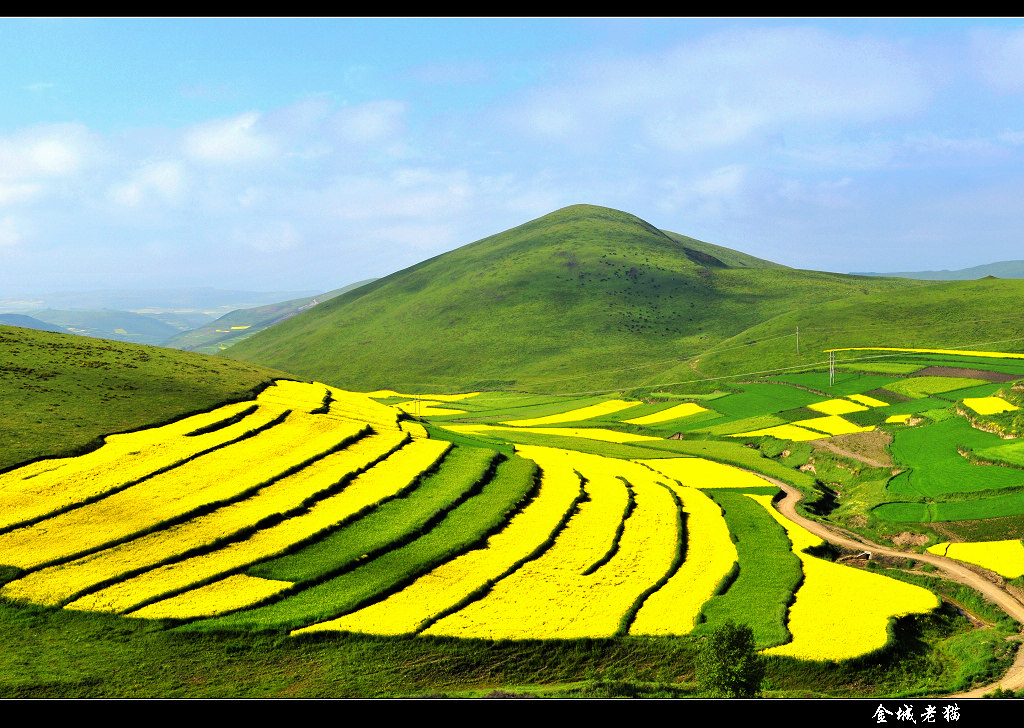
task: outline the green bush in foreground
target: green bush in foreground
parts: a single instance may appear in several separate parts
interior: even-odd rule
[[[730,619],[704,639],[696,660],[695,678],[710,697],[754,697],[759,694],[766,672],[765,663],[755,649],[753,630],[748,625],[737,625]]]

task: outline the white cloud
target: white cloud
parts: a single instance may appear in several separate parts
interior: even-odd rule
[[[338,134],[343,140],[353,144],[372,144],[395,138],[403,129],[406,106],[404,102],[393,100],[376,100],[354,106],[343,108],[336,112],[333,121],[333,126]]]
[[[185,173],[181,163],[173,160],[146,162],[138,169],[129,182],[112,187],[109,194],[110,199],[124,206],[135,207],[148,198],[170,203],[178,203],[182,200],[185,187]]]
[[[1024,28],[1012,31],[1006,31],[990,29],[977,29],[970,34],[970,53],[974,69],[981,81],[998,92],[1007,93],[1024,91]]]
[[[272,156],[277,150],[273,139],[261,131],[259,112],[251,111],[233,117],[205,122],[194,127],[185,135],[184,146],[186,153],[192,158],[198,161],[224,165],[241,164],[260,161]]]
[[[737,144],[761,134],[825,126],[853,126],[904,116],[922,108],[931,95],[924,75],[911,55],[895,43],[838,36],[809,27],[755,29],[724,32],[678,46],[666,52],[575,64],[563,70],[563,81],[531,94],[505,113],[516,127],[532,135],[572,143],[606,144],[611,133],[638,136],[665,150],[687,152]]]
[[[12,216],[7,216],[0,219],[0,249],[13,247],[21,243],[25,236],[23,229],[23,224]]]
[[[66,177],[78,173],[94,159],[98,144],[93,134],[83,125],[75,123],[37,125],[5,137],[0,137],[0,180],[33,180]]]

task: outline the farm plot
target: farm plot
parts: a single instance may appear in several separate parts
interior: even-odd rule
[[[765,650],[765,654],[790,656],[811,660],[843,660],[872,652],[885,646],[889,639],[887,629],[890,619],[908,614],[928,612],[940,605],[936,595],[925,589],[865,571],[816,558],[804,553],[805,549],[823,543],[821,539],[800,526],[786,519],[771,506],[769,496],[747,495],[760,504],[785,530],[802,567],[803,580],[795,594],[795,601],[789,609],[787,626],[792,635],[791,642]],[[871,599],[862,598],[870,593]]]
[[[998,541],[962,543],[943,542],[927,547],[929,552],[977,565],[995,572],[1008,579],[1018,578],[1024,574],[1024,544],[1019,539]]]

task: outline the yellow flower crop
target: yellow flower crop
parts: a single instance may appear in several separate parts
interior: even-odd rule
[[[673,488],[682,501],[684,512],[688,514],[686,521],[687,535],[686,560],[664,586],[648,597],[643,604],[630,628],[630,635],[646,635],[686,634],[693,630],[695,619],[704,603],[712,597],[715,589],[739,556],[718,504],[698,490],[672,484]]]
[[[848,396],[848,399],[872,407],[888,406],[888,403],[878,399],[862,394],[854,394]]]
[[[914,415],[908,414],[901,415],[893,415],[888,417],[885,421],[887,423],[905,423]]]
[[[0,475],[0,527],[40,517],[82,501],[94,498],[240,436],[246,432],[268,423],[279,414],[272,409],[262,408],[233,424],[211,432],[191,437],[187,434],[235,415],[252,406],[252,401],[227,406],[164,426],[130,433],[108,436],[103,446],[92,452],[76,457],[40,461]]]
[[[840,415],[854,412],[867,410],[868,408],[862,405],[843,399],[831,399],[816,403],[807,405],[809,409],[815,410],[823,413],[827,415]]]
[[[258,402],[265,405],[273,405],[292,410],[308,413],[322,406],[327,390],[326,385],[316,383],[312,384],[280,379],[275,381],[273,385],[263,390],[257,398]]]
[[[441,425],[455,432],[465,432],[469,433],[493,431],[521,432],[568,437],[574,437],[618,443],[661,439],[652,436],[632,434],[601,428],[568,428],[562,427],[554,428],[532,427],[508,427],[488,425]]]
[[[425,621],[464,599],[489,581],[497,578],[536,549],[547,540],[580,493],[580,481],[569,460],[572,452],[543,447],[517,446],[518,454],[536,461],[543,472],[539,495],[507,523],[506,527],[488,540],[486,547],[467,552],[425,574],[401,591],[382,601],[341,618],[321,623],[297,631],[349,630],[380,634],[401,634],[413,632]]]
[[[205,515],[103,550],[68,563],[38,570],[5,585],[0,591],[4,597],[28,600],[43,604],[57,604],[86,589],[130,572],[145,569],[191,550],[231,536],[271,516],[297,508],[316,493],[336,485],[345,475],[365,466],[397,445],[402,437],[399,432],[365,437],[345,449],[327,456],[303,469],[264,488],[250,498],[225,506]]]
[[[754,474],[732,466],[696,457],[650,459],[637,461],[686,486],[694,488],[741,488],[762,487],[772,485],[769,481]]]
[[[442,401],[436,400],[410,400],[410,401],[394,404],[392,406],[402,411],[415,416],[438,416],[458,414],[465,414],[466,410],[442,407]]]
[[[833,436],[838,435],[862,432],[868,432],[874,430],[874,426],[860,427],[836,415],[835,415],[796,421],[791,424],[796,426],[800,426],[821,431]]]
[[[525,427],[579,421],[610,414],[641,404],[640,402],[629,402],[621,400],[609,400],[597,404],[572,410],[557,414],[542,417],[504,422],[502,424],[511,425],[517,427]]]
[[[660,423],[678,419],[709,410],[694,403],[683,403],[652,414],[631,419],[624,420],[624,422],[631,424],[643,425]]]
[[[1024,576],[1024,544],[1019,540],[1004,540],[1002,541],[955,543],[944,542],[928,547],[929,552],[977,565],[995,572],[1008,579]]]
[[[359,431],[360,425],[340,422],[319,416],[293,412],[281,423],[254,436],[196,458],[94,502],[34,524],[0,535],[0,563],[31,568],[143,532],[202,507],[230,500],[285,471],[333,448]]]
[[[395,494],[436,461],[451,446],[447,442],[432,440],[415,440],[357,477],[339,493],[316,503],[306,512],[259,531],[246,540],[233,543],[213,552],[157,568],[84,597],[70,604],[68,608],[97,611],[123,611],[162,594],[187,588],[193,584],[242,568],[258,560],[277,555],[295,543],[309,539],[328,530],[367,507]]]
[[[762,505],[786,530],[802,565],[804,580],[795,595],[795,601],[789,610],[788,625],[794,639],[789,643],[764,650],[765,655],[783,655],[812,660],[843,660],[859,656],[881,648],[888,642],[887,625],[891,618],[908,614],[927,612],[940,605],[938,598],[928,590],[870,572],[819,559],[802,552],[804,548],[822,543],[820,538],[782,516],[771,505],[769,496],[747,495]]]
[[[213,583],[149,605],[130,614],[134,617],[153,619],[207,617],[252,605],[291,586],[290,582],[265,579],[238,574]]]
[[[879,347],[850,347],[826,350],[826,352],[831,351],[846,351],[857,350],[880,351],[890,351],[920,353],[944,354],[973,356],[991,358],[1024,358],[1024,354],[1016,353],[992,352],[963,350],[929,349],[907,348]]]
[[[990,397],[972,398],[965,398],[963,401],[965,405],[981,415],[989,415],[1016,410],[1019,408],[997,396],[988,396]]]
[[[807,441],[821,439],[825,436],[820,433],[816,432],[791,424],[785,424],[754,431],[730,435],[728,436],[735,437],[771,436],[781,440],[800,441]]]
[[[666,575],[677,551],[677,508],[667,488],[657,482],[656,473],[638,464],[594,455],[570,453],[567,464],[584,475],[590,500],[580,504],[578,510],[547,551],[495,585],[486,596],[424,630],[424,634],[495,639],[523,639],[605,637],[615,634],[622,618],[639,596]],[[636,506],[625,523],[618,547],[611,559],[589,574],[583,573],[606,553],[610,534],[622,519],[623,496],[614,493],[625,488],[619,477],[624,477],[632,486]]]
[[[399,425],[397,420],[398,414],[393,408],[379,403],[363,394],[339,389],[334,387],[327,387],[332,397],[328,410],[328,416],[360,423],[367,423],[376,429],[399,430]]]
[[[422,395],[398,393],[392,390],[378,390],[367,394],[365,396],[380,399],[395,397],[402,397],[408,399],[421,398],[447,402],[456,401],[479,395],[481,392],[475,392],[459,394],[426,394]]]

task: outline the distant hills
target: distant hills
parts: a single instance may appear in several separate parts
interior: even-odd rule
[[[210,354],[216,353],[265,329],[346,292],[367,284],[377,279],[367,279],[326,293],[250,308],[235,310],[211,322],[190,330],[174,335],[162,344],[167,347]]]
[[[725,341],[778,316],[836,300],[887,294],[933,284],[921,281],[797,270],[658,228],[629,213],[591,205],[574,205],[428,260],[344,294],[234,345],[225,354],[348,388],[366,390],[386,387],[424,392],[439,389],[515,388],[555,392],[599,391],[653,381]]]
[[[0,313],[0,323],[27,328],[210,353],[215,353],[235,342],[331,297],[367,282],[363,281],[329,292],[281,301],[282,293],[231,291],[206,288],[168,289],[151,291],[106,291],[47,295],[42,297],[0,297],[0,311],[7,303],[12,313]],[[41,307],[44,302],[61,303],[68,308]],[[234,305],[226,312],[219,309]]]
[[[1016,260],[1014,261],[1004,261],[955,270],[905,272],[887,273],[859,273],[853,275],[880,276],[897,277],[924,280],[940,280],[944,281],[963,280],[975,280],[991,276],[992,277],[1008,279],[1024,279],[1024,260]]]

